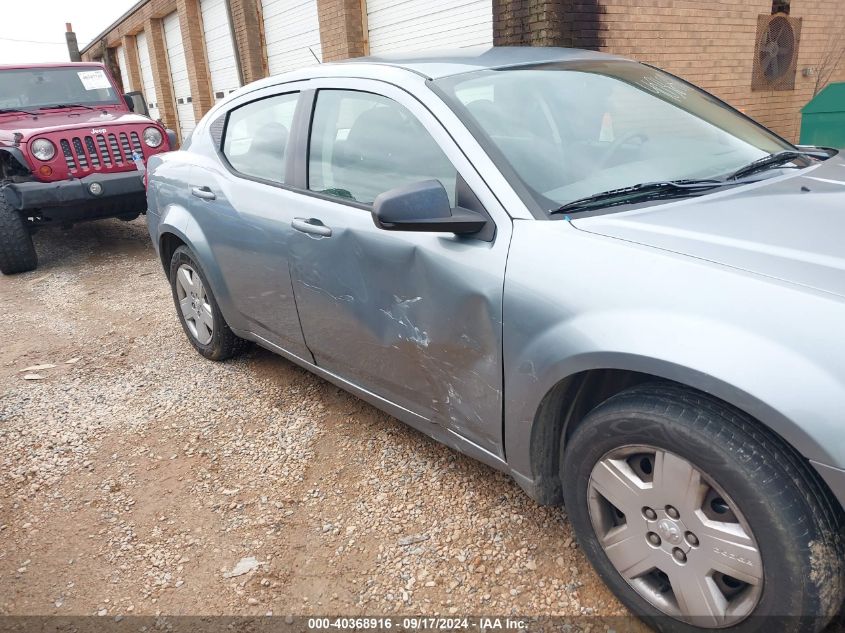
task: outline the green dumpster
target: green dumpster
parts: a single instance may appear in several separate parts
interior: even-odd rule
[[[829,85],[812,99],[802,110],[802,120],[800,140],[801,145],[811,145],[838,148],[845,148],[845,82]]]

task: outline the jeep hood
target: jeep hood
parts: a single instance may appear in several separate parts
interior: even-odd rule
[[[752,184],[707,195],[635,210],[573,219],[571,224],[583,231],[637,243],[714,262],[845,297],[845,160],[840,153],[821,164]]]
[[[112,110],[107,108],[105,112],[101,109],[93,110],[88,110],[77,108],[70,110],[60,110],[49,112],[41,112],[36,116],[22,115],[9,118],[6,116],[0,117],[0,140],[12,142],[15,132],[20,132],[23,136],[24,143],[35,136],[45,133],[73,129],[90,129],[129,124],[141,125],[145,124],[149,125],[154,124],[149,118],[122,110]]]

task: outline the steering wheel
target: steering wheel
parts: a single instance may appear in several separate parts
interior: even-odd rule
[[[601,168],[608,166],[616,156],[616,154],[627,144],[629,144],[638,138],[640,147],[650,139],[646,133],[639,131],[632,131],[614,140],[608,148],[601,162]]]

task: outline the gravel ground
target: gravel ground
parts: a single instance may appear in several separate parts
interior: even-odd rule
[[[130,224],[114,220],[77,226],[72,231],[44,230],[35,236],[42,266],[35,272],[0,280],[0,614],[124,615],[129,614],[424,614],[617,615],[626,613],[590,569],[577,546],[563,510],[536,506],[508,477],[446,448],[283,359],[259,349],[221,365],[203,360],[188,344],[175,317],[168,286],[152,250],[142,218]]]

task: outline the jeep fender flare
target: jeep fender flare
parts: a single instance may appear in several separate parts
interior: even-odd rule
[[[16,147],[0,146],[0,156],[4,155],[8,156],[20,165],[27,173],[31,173],[32,170],[22,150]],[[5,173],[0,172],[0,178],[5,177]],[[0,159],[0,163],[2,163],[2,159]]]

